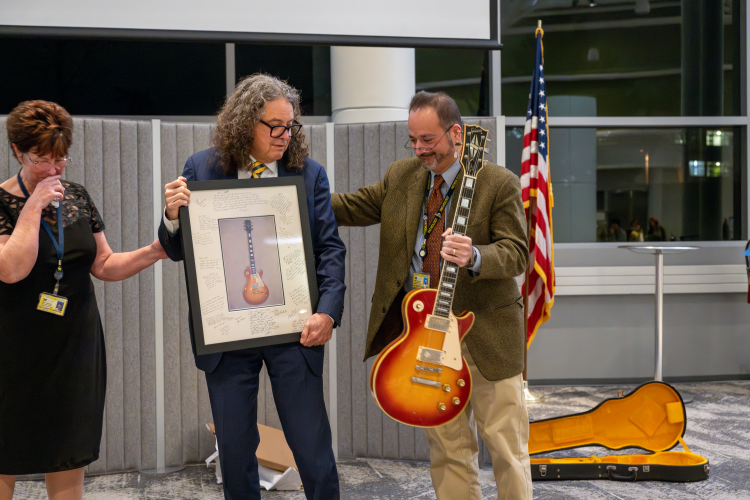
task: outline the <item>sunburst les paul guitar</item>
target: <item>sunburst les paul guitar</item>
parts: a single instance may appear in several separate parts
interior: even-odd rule
[[[253,243],[251,234],[252,230],[252,222],[247,219],[244,223],[244,227],[247,234],[248,241],[250,266],[244,272],[247,282],[243,290],[243,298],[248,304],[255,305],[259,305],[263,303],[268,299],[269,293],[268,287],[262,282],[263,270],[256,272]]]
[[[402,301],[401,310],[404,323],[404,331],[381,352],[374,363],[370,376],[370,388],[375,400],[383,411],[392,418],[407,425],[422,427],[435,427],[449,422],[458,416],[468,403],[472,388],[471,374],[461,353],[461,342],[474,323],[474,314],[468,311],[456,316],[451,312],[459,270],[457,265],[443,260],[438,289],[419,289],[409,292]],[[474,125],[464,125],[462,150],[460,161],[465,173],[459,194],[451,203],[457,203],[452,228],[453,234],[465,234],[478,172],[482,167],[488,131]]]

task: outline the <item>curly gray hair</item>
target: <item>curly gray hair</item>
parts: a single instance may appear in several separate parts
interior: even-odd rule
[[[237,85],[233,94],[228,97],[218,116],[217,126],[212,141],[220,156],[222,168],[226,174],[233,174],[248,162],[253,141],[252,132],[261,119],[268,103],[282,98],[293,105],[294,119],[298,120],[301,114],[299,92],[286,82],[266,74],[257,73],[241,80]],[[308,155],[308,148],[305,143],[305,135],[301,132],[292,137],[282,159],[287,169],[299,172],[303,169],[304,160]]]

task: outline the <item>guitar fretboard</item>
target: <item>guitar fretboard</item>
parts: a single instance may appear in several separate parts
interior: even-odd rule
[[[449,318],[455,291],[455,287],[458,276],[458,265],[443,259],[441,274],[436,302],[433,314],[445,318]],[[460,191],[460,195],[457,199],[458,206],[456,208],[452,229],[452,234],[457,235],[463,235],[466,233],[474,191],[474,178],[465,176]]]
[[[245,226],[245,230],[247,233],[250,262],[251,273],[254,275],[256,274],[256,271],[254,259],[254,252],[252,239],[251,235],[252,227],[250,221],[246,221]]]
[[[459,195],[456,199],[457,204],[452,226],[452,235],[465,235],[468,223],[475,187],[476,177],[483,164],[484,146],[488,130],[472,125],[464,125],[463,142],[461,161],[465,173]],[[436,301],[433,311],[433,316],[449,319],[455,294],[455,289],[458,277],[459,266],[456,264],[443,259],[439,285],[438,283]]]

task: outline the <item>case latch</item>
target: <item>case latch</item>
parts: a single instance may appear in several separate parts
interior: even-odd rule
[[[541,476],[546,476],[547,470],[547,466],[546,464],[543,464],[539,465],[539,471]]]

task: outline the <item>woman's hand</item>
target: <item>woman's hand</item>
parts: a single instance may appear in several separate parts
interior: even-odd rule
[[[175,180],[165,185],[165,192],[166,214],[168,220],[175,220],[178,216],[180,206],[187,206],[190,201],[190,196],[191,192],[187,189],[185,177],[181,176]]]
[[[62,200],[65,190],[60,180],[61,175],[54,175],[45,178],[37,184],[27,201],[25,205],[40,211],[51,203],[54,199]]]

